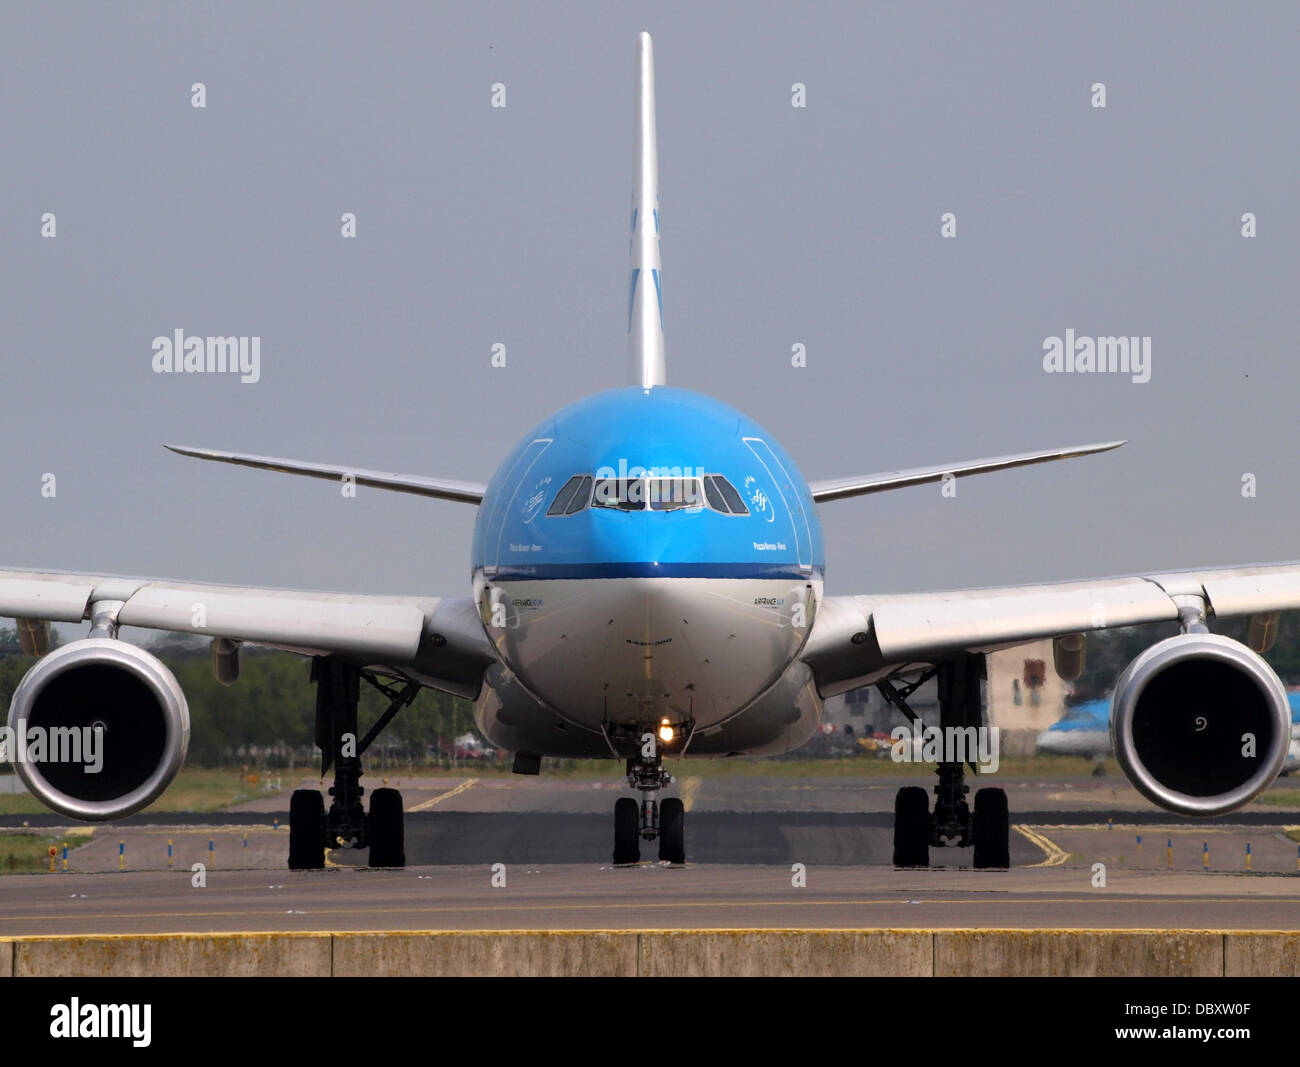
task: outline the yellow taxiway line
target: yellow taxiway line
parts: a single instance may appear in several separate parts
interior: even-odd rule
[[[443,801],[467,791],[479,782],[479,778],[469,778],[452,789],[420,803],[406,810],[413,812],[428,810]]]
[[[559,912],[611,912],[711,908],[727,911],[798,907],[866,907],[897,902],[896,895],[858,900],[813,900],[802,902],[789,900],[725,901],[647,901],[561,904],[544,904],[548,910]],[[109,920],[247,918],[284,912],[279,908],[205,911],[43,915],[0,915],[5,922],[47,922],[65,920]],[[1171,903],[1236,904],[1270,904],[1286,899],[1274,896],[1204,897],[1149,896],[1106,897],[1109,904],[1156,905],[1163,907]],[[449,904],[445,905],[416,905],[385,908],[385,914],[508,913],[521,910],[518,904],[482,905]],[[1017,896],[1013,901],[1021,906],[1095,903],[1099,898],[1095,895],[1050,897],[1039,899]],[[314,908],[305,901],[301,910],[314,916],[356,915],[356,908],[342,907]],[[125,934],[119,936],[228,936],[228,931],[177,931],[172,934]],[[924,904],[969,904],[971,898],[925,897]],[[119,935],[89,932],[65,935],[35,935],[39,937],[98,937]],[[505,932],[490,928],[445,930],[444,933],[488,933]],[[1176,927],[1176,932],[1223,932],[1220,928],[1196,927]],[[1227,928],[1227,932],[1250,934],[1266,932],[1245,927]],[[280,933],[288,936],[301,932],[271,929],[246,933]],[[1018,928],[988,927],[980,932],[994,932],[1004,929],[1025,932]],[[1149,928],[1115,928],[1123,932],[1143,932]],[[964,926],[935,927],[938,931],[961,930]],[[1151,927],[1150,932],[1170,933],[1170,928]],[[0,942],[26,935],[4,934]],[[930,928],[900,927],[905,933]],[[1111,929],[1107,927],[1079,927],[1087,931]],[[1050,928],[1052,932],[1069,932],[1072,928]],[[599,932],[599,927],[584,932]],[[1294,937],[1295,930],[1285,932]]]
[[[1031,868],[1050,867],[1063,865],[1070,858],[1070,854],[1058,846],[1044,835],[1027,826],[1017,824],[1013,828],[1022,835],[1045,852],[1046,858],[1039,863],[1026,865]]]

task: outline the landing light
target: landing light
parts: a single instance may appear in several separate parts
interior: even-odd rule
[[[668,743],[672,741],[674,736],[674,731],[667,719],[663,719],[658,732],[660,738],[664,743]]]

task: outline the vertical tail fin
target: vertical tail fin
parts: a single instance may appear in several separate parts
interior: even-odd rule
[[[663,324],[662,284],[659,239],[658,170],[652,38],[644,31],[639,36],[636,93],[636,165],[632,205],[631,268],[629,287],[629,348],[634,380],[645,388],[666,384]]]

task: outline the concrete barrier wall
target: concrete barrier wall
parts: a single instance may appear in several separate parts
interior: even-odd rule
[[[503,932],[357,933],[333,935],[333,974],[339,976],[463,976],[558,977],[569,976],[610,977],[633,976],[637,973],[639,935],[634,932],[603,931],[587,932],[507,931]]]
[[[51,976],[582,976],[618,977],[651,976],[1233,976],[1300,975],[1300,933],[1169,930],[730,930],[612,931],[356,932],[141,935],[86,935],[0,939],[0,977]]]
[[[17,977],[46,977],[50,976],[181,977],[189,976],[222,977],[277,975],[297,977],[328,977],[332,972],[332,935],[328,934],[198,934],[41,937],[13,939],[11,974]]]
[[[640,975],[657,977],[742,976],[930,976],[933,972],[933,935],[926,931],[894,930],[689,930],[640,933]]]
[[[1148,931],[1009,930],[989,931],[937,931],[934,936],[934,974],[941,976],[1087,976],[1108,975],[1209,977],[1224,975],[1224,933],[1173,930],[1156,932]]]
[[[1300,932],[1241,932],[1224,934],[1224,973],[1233,976],[1275,976],[1294,977],[1300,974]]]

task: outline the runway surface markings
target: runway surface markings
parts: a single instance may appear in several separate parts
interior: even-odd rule
[[[600,903],[554,904],[536,901],[526,903],[493,905],[431,905],[412,907],[383,907],[384,914],[467,912],[486,913],[544,909],[558,912],[685,908],[748,908],[834,906],[846,907],[904,903],[895,893],[887,897],[854,900],[754,901],[652,901]],[[83,915],[0,916],[0,921],[33,921],[106,919],[117,920],[169,918],[227,918],[260,914],[252,910],[236,911],[131,913]],[[1153,896],[1139,897],[1106,897],[1107,904],[1145,904],[1194,903],[1198,904],[1267,903],[1286,902],[1284,897],[1248,897],[1216,898]],[[1096,904],[1097,896],[1080,897],[1026,898],[1001,895],[989,902],[996,903],[1033,904]],[[264,914],[357,915],[356,908],[313,908],[308,904],[302,909],[279,909]],[[972,901],[968,898],[917,898],[916,904],[959,904],[969,906]],[[54,936],[98,936],[89,934]],[[292,934],[297,931],[268,931]],[[206,933],[201,931],[181,931],[185,933]],[[12,935],[0,935],[0,941]]]
[[[1040,863],[1025,865],[1030,868],[1053,867],[1062,865],[1070,858],[1070,854],[1058,846],[1044,835],[1027,826],[1017,824],[1013,828],[1045,852],[1046,858]]]
[[[409,812],[416,812],[430,809],[442,801],[463,793],[477,784],[481,780],[477,778],[469,778],[452,789],[420,803],[408,809]]]
[[[253,824],[223,824],[137,827],[128,825],[120,825],[103,831],[100,836],[111,837],[132,834],[175,837],[180,836],[211,836],[218,833],[230,833],[238,836],[245,834],[287,835],[287,824],[282,824],[278,829],[268,823],[264,826]],[[85,834],[93,835],[102,828],[88,827],[83,830],[75,828],[68,829],[62,836]],[[55,828],[40,828],[42,834]],[[51,832],[48,836],[61,836]],[[34,831],[20,831],[27,833]],[[11,832],[6,830],[0,833]]]
[[[22,935],[1,939],[24,945],[37,942],[138,941],[143,938],[153,941],[209,940],[219,938],[263,938],[293,940],[341,937],[405,937],[518,936],[713,935],[763,935],[902,934],[906,935],[969,934],[973,936],[1015,934],[1086,935],[1111,934],[1168,936],[1182,934],[1222,935],[1293,936],[1295,931],[1284,928],[1190,927],[1128,927],[1118,926],[1030,927],[886,926],[880,927],[843,926],[709,927],[648,927],[566,928],[561,927],[495,928],[464,930],[440,928],[351,928],[283,930],[229,930],[158,933],[86,933],[43,935]]]
[[[57,836],[86,836],[93,835],[98,828],[92,825],[60,826],[40,826],[32,827],[25,823],[21,826],[7,826],[0,829],[0,835],[24,835]]]
[[[1106,824],[1102,823],[1088,824],[1041,824],[1036,824],[1038,830],[1095,832],[1122,831],[1127,833],[1140,832],[1146,834],[1162,833],[1167,834],[1197,836],[1209,834],[1232,834],[1267,830],[1268,826],[1257,826],[1245,824],[1238,824],[1211,826],[1182,826],[1171,824]]]

